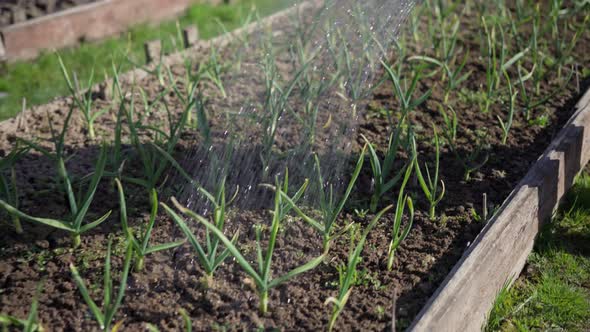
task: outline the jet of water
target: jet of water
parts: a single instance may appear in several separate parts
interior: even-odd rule
[[[237,191],[236,204],[245,209],[256,209],[272,204],[272,193],[260,184],[274,182],[275,177],[283,177],[288,173],[293,188],[298,188],[306,178],[313,184],[304,196],[308,203],[316,203],[318,190],[329,190],[337,199],[348,182],[351,170],[351,161],[359,157],[354,147],[357,136],[358,118],[382,77],[381,61],[386,61],[391,57],[399,31],[414,6],[413,0],[312,0],[295,4],[288,14],[269,26],[261,26],[253,33],[242,35],[219,53],[231,67],[223,76],[223,95],[212,86],[204,86],[200,92],[201,98],[196,111],[201,136],[187,154],[184,165],[199,184],[213,194],[223,186],[228,194]],[[185,185],[183,197],[189,208],[207,210],[207,198],[192,185]]]

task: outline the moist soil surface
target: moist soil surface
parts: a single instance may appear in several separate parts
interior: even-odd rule
[[[393,221],[393,213],[387,213],[368,237],[353,292],[336,325],[337,330],[388,330],[395,315],[397,329],[407,327],[485,225],[481,218],[482,197],[485,193],[490,211],[499,206],[544,150],[574,111],[574,105],[588,84],[583,78],[571,81],[537,111],[547,117],[543,125],[531,124],[518,112],[506,144],[502,144],[496,116],[505,116],[506,105],[495,103],[488,113],[481,112],[473,101],[457,96],[445,103],[439,77],[421,79],[418,90],[434,89],[429,100],[409,115],[418,139],[421,161],[432,165],[434,160],[432,122],[441,128],[443,123],[438,104],[452,104],[460,123],[457,135],[461,155],[473,151],[485,135],[485,143],[480,146],[488,157],[487,163],[465,180],[462,166],[445,144],[441,152],[441,177],[446,187],[446,194],[437,209],[437,219],[431,222],[426,212],[428,205],[414,179],[407,189],[415,198],[416,216],[408,237],[397,251],[393,271],[386,270],[386,259]],[[180,307],[188,312],[196,330],[251,330],[257,327],[315,331],[325,329],[332,308],[323,302],[337,294],[338,265],[346,262],[350,241],[344,236],[334,243],[327,259],[315,269],[270,291],[269,315],[259,315],[257,294],[238,265],[230,259],[216,271],[213,284],[206,286],[203,281],[204,273],[190,244],[147,256],[144,271],[131,273],[125,298],[115,320],[123,320],[123,331],[144,331],[148,322],[166,332],[183,329]],[[114,240],[114,271],[120,271],[124,254],[124,239],[120,230],[117,195],[111,179],[104,179],[100,185],[88,219],[113,211],[108,221],[83,236],[79,249],[71,249],[69,237],[65,233],[24,222],[25,234],[18,236],[8,222],[0,224],[0,313],[26,317],[38,284],[43,285],[39,298],[39,320],[50,331],[91,331],[98,329],[70,274],[69,263],[75,263],[94,298],[101,299],[102,273],[107,240]],[[54,163],[41,154],[30,152],[16,165],[22,210],[34,216],[60,216],[67,214],[67,205],[62,193],[55,189]],[[0,134],[0,153],[8,153],[18,137],[37,137],[39,144],[49,148],[50,125],[60,129],[72,99],[64,98],[28,111],[25,116],[4,122]],[[272,273],[277,276],[321,254],[321,236],[298,218],[288,216],[279,235]],[[388,143],[389,123],[379,110],[399,108],[387,81],[363,102],[353,147],[357,155],[364,143],[361,133],[382,150]],[[92,171],[100,145],[88,139],[82,118],[75,115],[67,134],[68,170],[79,177]],[[233,209],[228,214],[227,235],[240,230],[240,246],[249,258],[255,258],[254,225],[270,223],[271,215],[267,208]],[[367,160],[350,203],[338,221],[339,226],[354,221],[365,226],[373,216],[355,213],[353,209],[366,207],[371,191],[371,173]],[[136,228],[148,221],[149,207],[144,188],[126,185],[130,223]],[[458,44],[461,51],[479,55],[478,17],[464,15]],[[160,211],[150,243],[157,244],[185,238],[167,214]],[[210,108],[232,105],[231,96],[238,92],[257,94],[256,84],[233,86],[229,83],[227,99],[210,91]],[[474,72],[463,87],[474,91],[485,82],[485,70],[477,56],[468,58],[466,68]],[[572,55],[581,68],[590,67],[590,34],[585,31]],[[97,135],[108,141],[112,138],[116,111],[112,110],[99,118],[96,124]],[[200,138],[189,130],[178,144],[175,155],[179,159],[193,151]],[[540,86],[540,95],[551,95],[561,84],[550,73]],[[162,91],[155,77],[139,82],[150,97]],[[96,92],[95,107],[107,107],[112,102],[104,95]],[[140,173],[139,166],[131,157],[126,168],[130,173]],[[429,54],[410,42],[409,53]],[[149,121],[162,122],[166,115],[153,113]],[[396,192],[387,195],[384,203],[395,201]],[[287,134],[298,135],[296,127],[285,128]],[[199,237],[204,231],[194,223],[193,228]],[[183,66],[175,66],[172,71],[182,74]],[[274,29],[289,31],[283,23]],[[172,106],[177,101],[171,96],[168,101]],[[163,193],[159,200],[166,201],[168,196]],[[10,220],[4,213],[1,220]]]
[[[98,0],[3,0],[0,4],[0,28],[25,21],[51,14],[78,6],[94,2]]]

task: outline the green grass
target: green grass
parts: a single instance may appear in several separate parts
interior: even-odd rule
[[[575,185],[570,192],[557,217],[543,229],[536,244],[534,252],[530,256],[528,262],[527,275],[518,279],[511,288],[502,290],[491,313],[486,330],[491,331],[512,331],[549,330],[586,331],[590,325],[590,174],[584,173],[577,180]]]
[[[141,64],[145,62],[143,47],[144,42],[156,39],[162,40],[164,51],[168,52],[174,50],[172,40],[177,34],[176,21],[170,21],[157,26],[141,25],[134,27],[126,33],[97,43],[84,43],[78,47],[64,49],[59,51],[67,68],[77,74],[80,82],[87,80],[93,67],[95,71],[95,81],[103,81],[104,73],[109,72],[113,61],[117,64],[124,64],[122,70],[130,70],[133,66],[127,59],[128,57]],[[31,62],[21,62],[0,65],[0,92],[8,93],[8,97],[0,98],[0,120],[9,118],[21,111],[22,99],[26,97],[28,105],[36,105],[45,103],[55,97],[68,94],[68,88],[62,77],[57,57],[54,53],[47,52]],[[216,19],[222,22],[227,29],[234,29],[242,25],[254,5],[261,17],[287,7],[293,1],[287,0],[242,0],[237,4],[220,5],[216,6],[203,4],[193,5],[178,21],[182,28],[193,23],[198,26],[201,38],[207,39],[221,34],[223,30]]]

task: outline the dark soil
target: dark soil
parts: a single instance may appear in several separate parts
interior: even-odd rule
[[[417,213],[412,230],[397,252],[394,270],[389,272],[385,266],[393,219],[392,213],[387,214],[369,236],[359,268],[359,277],[348,303],[337,323],[338,330],[388,330],[395,312],[398,328],[407,327],[485,224],[474,216],[481,215],[482,197],[486,193],[490,210],[500,205],[572,114],[575,103],[589,83],[581,79],[578,86],[574,80],[537,110],[549,118],[545,126],[528,124],[522,113],[517,113],[507,144],[503,146],[496,116],[505,114],[505,105],[495,103],[489,113],[482,113],[472,101],[457,95],[451,100],[460,122],[458,136],[462,153],[473,151],[480,131],[486,133],[485,150],[490,160],[466,182],[462,167],[446,145],[442,148],[441,177],[446,185],[446,195],[437,210],[437,221],[430,221],[426,213],[428,206],[414,180],[408,189],[416,201]],[[262,317],[258,312],[258,298],[238,265],[229,260],[215,273],[215,284],[206,288],[202,282],[203,272],[190,245],[148,256],[145,271],[132,273],[117,320],[124,320],[124,331],[144,331],[147,322],[165,331],[182,330],[183,322],[177,310],[184,308],[192,318],[195,330],[252,330],[256,328],[317,331],[325,329],[332,308],[323,302],[337,293],[338,264],[346,261],[350,240],[344,237],[334,244],[326,261],[313,271],[302,275],[270,292],[270,314]],[[110,180],[103,180],[88,219],[113,209],[114,215],[96,230],[83,235],[81,249],[71,250],[69,238],[63,233],[24,222],[25,235],[16,235],[10,226],[0,223],[0,312],[26,318],[38,282],[44,284],[40,299],[40,320],[50,331],[92,331],[97,326],[71,277],[68,266],[72,262],[78,266],[96,300],[101,297],[103,259],[108,237],[115,240],[115,271],[120,268],[125,244],[118,221],[117,195]],[[21,195],[21,209],[34,216],[59,216],[67,213],[65,201],[52,182],[55,175],[53,162],[38,154],[31,153],[18,163],[17,173]],[[320,254],[320,236],[298,218],[288,217],[280,234],[274,259],[273,274],[277,276]],[[0,152],[10,150],[17,137],[36,137],[43,146],[49,147],[50,118],[55,128],[60,128],[71,98],[64,98],[45,106],[37,107],[24,118],[27,125],[17,129],[17,120],[10,120],[0,126]],[[398,108],[390,83],[384,83],[364,104],[353,148],[357,155],[363,143],[360,133],[382,149],[387,143],[390,123],[378,110]],[[438,76],[420,81],[419,89],[423,92],[432,87],[433,95],[410,117],[418,137],[421,161],[433,164],[432,123],[443,126],[437,104],[444,102]],[[90,172],[98,150],[97,142],[88,141],[82,120],[77,116],[68,133],[68,168],[79,177]],[[266,208],[232,209],[228,218],[228,234],[241,230],[240,246],[250,258],[255,257],[253,224],[269,224],[270,214]],[[371,191],[371,173],[367,162],[357,185],[353,198],[338,222],[340,226],[352,221],[365,225],[373,216],[360,217],[353,209],[366,207]],[[132,224],[138,226],[147,221],[149,206],[143,189],[128,185],[126,191]],[[227,84],[228,100],[211,93],[210,106],[213,112],[237,104],[231,98],[237,94],[256,95],[262,82],[254,78],[249,86]],[[479,28],[478,17],[464,15],[458,45],[461,51],[479,55],[479,42],[474,31]],[[183,238],[182,233],[162,211],[159,215],[152,237],[153,245]],[[582,69],[590,67],[590,34],[586,30],[572,56]],[[463,88],[476,89],[486,80],[480,60],[472,56],[466,66],[474,72]],[[108,141],[112,139],[115,111],[111,111],[97,121],[97,135]],[[200,135],[188,131],[177,147],[177,157],[193,154]],[[155,78],[147,78],[140,83],[150,96],[156,95],[160,89]],[[560,85],[553,75],[541,84],[541,95],[549,94]],[[96,107],[107,107],[112,101],[97,94]],[[283,137],[299,136],[297,127],[288,127]],[[158,123],[164,119],[164,113],[152,113],[149,120]],[[410,44],[411,54],[429,54],[418,46]],[[132,159],[128,166],[129,172],[139,172]],[[385,201],[393,202],[397,194],[392,192]],[[184,67],[176,66],[173,71],[182,75]],[[223,123],[223,119],[212,117],[211,123]],[[170,96],[167,101],[172,105],[179,102]],[[392,307],[397,293],[397,307]]]
[[[37,18],[81,5],[97,1],[98,0],[4,0],[0,2],[0,28],[25,21]]]

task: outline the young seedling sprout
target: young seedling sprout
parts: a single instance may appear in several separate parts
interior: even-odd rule
[[[374,189],[370,202],[370,212],[377,212],[377,207],[382,197],[394,187],[403,175],[404,171],[407,167],[411,167],[411,164],[404,165],[400,171],[392,177],[393,168],[401,143],[406,150],[409,144],[403,144],[401,134],[402,136],[404,119],[402,119],[399,124],[390,136],[388,146],[382,163],[375,149],[365,136],[363,136],[369,151],[369,158],[373,175]]]
[[[32,148],[39,151],[48,158],[56,162],[58,177],[63,190],[65,192],[69,206],[69,213],[65,220],[51,219],[31,216],[21,211],[16,207],[0,199],[0,206],[6,210],[11,214],[32,222],[46,225],[55,228],[63,230],[71,234],[73,242],[73,247],[78,247],[81,242],[80,235],[96,227],[106,220],[110,216],[111,210],[101,217],[89,223],[84,223],[88,211],[93,200],[99,183],[103,177],[107,156],[105,144],[101,147],[97,161],[85,194],[82,199],[78,198],[72,186],[71,178],[67,171],[65,164],[65,134],[74,109],[71,108],[65,120],[61,134],[57,137],[53,137],[56,152],[52,153],[32,142],[28,141],[23,141]]]
[[[396,251],[399,246],[408,236],[413,224],[414,216],[414,209],[412,200],[404,191],[412,172],[413,167],[411,166],[406,169],[403,181],[398,195],[394,217],[394,221],[392,231],[392,239],[388,251],[388,257],[387,266],[388,270],[392,270]],[[408,222],[405,228],[402,229],[402,221],[405,211],[407,205],[410,214]],[[415,154],[411,162],[413,165],[418,158]]]
[[[86,91],[81,91],[75,78],[73,83],[62,59],[58,54],[58,59],[62,74],[74,101],[76,105],[81,111],[87,127],[88,133],[88,137],[93,141],[96,137],[94,125],[97,118],[109,111],[108,107],[97,111],[94,110],[93,95],[92,89],[94,82],[94,69],[91,70],[87,85],[82,88]]]
[[[393,92],[400,104],[400,112],[405,117],[428,99],[432,91],[430,89],[415,100],[413,96],[415,92],[421,76],[420,70],[414,70],[413,78],[409,86],[406,84],[402,85],[399,74],[395,72],[393,68],[382,61],[382,64],[394,86]],[[388,113],[390,123],[392,123],[391,115]]]
[[[12,206],[17,209],[19,208],[19,193],[18,191],[15,164],[22,156],[28,152],[28,148],[22,147],[17,143],[13,150],[6,156],[0,159],[0,199],[4,199]],[[16,214],[11,214],[13,225],[17,234],[23,233],[22,224],[21,226],[20,217]]]
[[[328,298],[325,303],[328,304],[333,304],[332,314],[331,314],[328,325],[328,331],[332,331],[336,322],[336,321],[343,310],[351,294],[357,273],[357,266],[360,261],[362,252],[368,235],[375,226],[384,213],[391,209],[393,206],[387,206],[376,215],[370,223],[364,230],[355,247],[354,244],[355,234],[351,231],[351,246],[349,252],[348,261],[346,266],[339,269],[338,296]],[[349,229],[354,230],[355,226]]]
[[[109,240],[105,260],[103,278],[104,283],[103,292],[102,308],[99,307],[90,295],[85,283],[74,264],[70,264],[70,269],[73,278],[84,300],[88,306],[95,319],[98,323],[101,331],[108,332],[106,331],[116,332],[122,324],[123,320],[117,322],[111,330],[112,323],[125,295],[129,273],[133,257],[133,249],[131,244],[127,243],[126,253],[120,278],[118,293],[115,293],[113,286],[111,266],[111,250],[112,240]]]
[[[486,91],[482,96],[484,101],[480,101],[480,109],[485,113],[489,112],[490,107],[498,98],[502,74],[526,55],[531,49],[527,48],[517,53],[512,57],[508,59],[508,50],[509,46],[505,39],[505,33],[504,29],[500,24],[496,23],[490,28],[485,17],[483,15],[481,19],[487,44],[486,51],[486,57],[487,61],[486,70]],[[500,31],[500,39],[498,42],[496,28]]]
[[[263,129],[262,138],[262,151],[260,157],[263,167],[263,174],[266,176],[272,153],[272,149],[275,141],[276,134],[279,128],[279,122],[283,114],[288,108],[289,99],[301,76],[305,71],[310,62],[302,65],[291,80],[286,83],[285,87],[281,87],[279,80],[279,73],[272,49],[272,46],[266,46],[269,50],[263,61],[263,68],[265,79],[265,89],[263,106],[263,111],[259,119]]]
[[[512,126],[515,112],[516,105],[516,99],[518,95],[518,90],[513,89],[513,85],[507,72],[505,70],[504,75],[506,79],[509,90],[509,97],[510,99],[508,112],[507,119],[503,121],[502,117],[498,116],[497,117],[500,126],[502,130],[502,145],[506,145],[510,130]]]
[[[457,146],[457,130],[459,121],[456,113],[452,107],[448,106],[449,111],[445,111],[444,107],[439,104],[439,112],[443,119],[444,124],[442,132],[443,137],[447,144],[450,150],[454,155],[456,160],[461,164],[464,170],[464,177],[465,181],[469,180],[472,173],[476,171],[485,165],[489,158],[489,154],[485,150],[486,140],[485,133],[483,132],[478,133],[476,138],[475,147],[472,151],[465,153],[460,152]]]
[[[439,67],[443,70],[443,80],[446,80],[447,83],[443,99],[443,103],[448,103],[449,99],[451,93],[459,88],[461,84],[467,80],[471,75],[473,71],[470,71],[463,73],[466,64],[469,57],[468,51],[460,63],[456,64],[454,69],[452,69],[453,63],[457,60],[452,60],[448,62],[438,60],[434,58],[426,56],[414,56],[409,58],[409,60],[418,60],[433,64]]]
[[[457,115],[455,111],[452,106],[448,106],[449,112],[445,111],[445,109],[442,104],[439,104],[438,107],[439,112],[443,119],[444,124],[443,129],[443,137],[448,141],[450,145],[454,146],[456,143],[458,122]]]
[[[257,255],[256,260],[257,264],[252,265],[236,246],[233,241],[226,237],[223,232],[215,225],[199,215],[195,215],[196,220],[203,224],[213,235],[221,241],[235,259],[238,264],[251,279],[255,286],[259,296],[260,302],[259,311],[264,314],[268,312],[269,296],[270,289],[278,286],[301,274],[313,269],[321,263],[325,257],[325,253],[290,271],[278,277],[272,278],[272,260],[275,249],[276,242],[280,227],[285,214],[283,201],[283,197],[289,197],[283,190],[284,187],[277,178],[275,189],[274,208],[272,214],[272,222],[270,228],[266,250],[262,249],[262,232],[260,228],[257,228],[256,237],[256,251]]]
[[[421,188],[425,195],[430,205],[429,208],[429,217],[432,221],[436,219],[436,207],[444,197],[445,189],[444,181],[440,180],[440,191],[439,188],[439,176],[440,154],[440,145],[438,133],[436,127],[433,127],[435,148],[435,163],[434,172],[432,176],[427,163],[425,166],[426,178],[423,174],[417,157],[414,160],[416,175]],[[415,141],[412,142],[414,155],[417,156],[416,144]]]
[[[212,236],[211,231],[206,230],[205,235],[205,245],[202,245],[182,217],[164,203],[160,203],[167,213],[176,223],[187,237],[189,242],[196,251],[198,260],[201,266],[205,271],[205,277],[203,281],[206,286],[213,285],[213,276],[218,267],[222,264],[230,254],[229,249],[222,249],[222,244],[217,237]],[[212,223],[219,231],[224,232],[227,208],[237,196],[238,192],[237,188],[232,197],[228,200],[226,199],[225,180],[222,180],[214,196],[203,188],[199,188],[199,190],[213,206]],[[180,204],[176,199],[172,198],[173,205],[183,214],[187,216],[194,221],[199,221],[199,218],[203,218],[196,213]],[[231,241],[234,244],[237,240],[240,232],[236,232]]]
[[[137,271],[142,271],[145,264],[145,256],[155,252],[171,249],[179,246],[183,244],[185,240],[173,242],[152,246],[149,245],[151,235],[158,212],[158,199],[156,189],[151,189],[150,198],[151,210],[148,223],[144,225],[137,238],[132,229],[128,225],[127,206],[124,192],[122,184],[119,179],[115,179],[115,181],[119,195],[121,225],[129,243],[132,247],[136,257],[136,263],[135,267]]]
[[[150,192],[160,184],[161,179],[169,168],[171,166],[176,170],[190,183],[194,182],[178,163],[172,156],[174,150],[185,127],[189,110],[195,103],[186,106],[179,118],[175,120],[172,112],[165,103],[165,107],[167,112],[168,126],[169,129],[167,133],[155,127],[147,125],[143,125],[135,120],[135,107],[134,98],[132,95],[129,109],[125,111],[129,134],[131,143],[139,157],[143,170],[144,178],[124,176],[122,175],[121,180],[143,187]],[[161,138],[154,142],[146,143],[142,142],[140,135],[142,131],[150,131]]]
[[[222,65],[219,61],[219,56],[216,48],[212,47],[208,62],[200,68],[200,75],[213,83],[217,87],[223,98],[227,97],[226,91],[224,87],[222,75],[229,67],[228,65]]]
[[[287,194],[283,192],[282,197],[304,221],[311,225],[315,229],[320,232],[323,238],[323,248],[324,252],[328,252],[331,242],[336,238],[345,233],[347,229],[350,225],[345,226],[340,232],[336,233],[336,222],[350,195],[362,168],[364,161],[365,152],[367,147],[365,145],[360,155],[353,173],[347,188],[340,200],[336,201],[334,198],[333,186],[331,185],[325,189],[323,178],[321,172],[319,158],[315,155],[317,174],[317,192],[319,196],[319,200],[321,216],[319,221],[310,217],[303,212]]]

